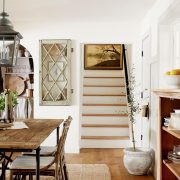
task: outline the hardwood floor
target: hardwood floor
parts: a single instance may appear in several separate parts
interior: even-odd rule
[[[77,163],[86,164],[91,164],[91,163],[95,164],[100,164],[102,163],[107,164],[110,169],[112,180],[153,180],[155,179],[151,176],[135,176],[128,174],[128,173],[124,167],[123,162],[123,149],[81,149],[80,154],[66,154],[66,162],[70,164],[79,164]]]

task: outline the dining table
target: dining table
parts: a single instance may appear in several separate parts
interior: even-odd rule
[[[3,180],[5,179],[6,171],[8,168],[8,164],[12,161],[12,157],[13,153],[18,152],[32,152],[34,149],[36,152],[36,180],[40,180],[40,150],[41,150],[40,146],[55,129],[57,132],[57,143],[59,139],[59,130],[60,126],[63,121],[63,119],[24,119],[26,120],[21,120],[27,127],[28,128],[18,129],[9,128],[0,130],[0,157],[2,164],[2,168],[1,172],[0,179]]]

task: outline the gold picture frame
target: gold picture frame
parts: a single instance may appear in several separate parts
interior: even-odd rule
[[[84,47],[84,69],[87,70],[122,70],[123,68],[123,45],[121,44],[85,44]]]

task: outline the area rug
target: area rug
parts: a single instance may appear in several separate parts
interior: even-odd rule
[[[69,178],[71,180],[111,180],[111,177],[109,169],[107,165],[105,164],[68,164],[67,166]]]
[[[69,180],[111,180],[111,176],[110,174],[109,167],[105,164],[67,164],[67,165]],[[41,180],[52,180],[55,178],[51,177],[45,177],[41,176]]]

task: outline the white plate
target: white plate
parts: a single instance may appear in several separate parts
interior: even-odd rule
[[[175,113],[180,114],[180,109],[174,109]]]
[[[164,121],[169,123],[169,122],[171,118],[169,117],[165,118],[164,117]]]

